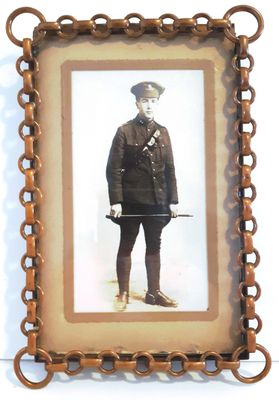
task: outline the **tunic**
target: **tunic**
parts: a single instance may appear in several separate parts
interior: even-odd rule
[[[119,203],[123,204],[155,206],[156,205],[164,206],[178,203],[177,186],[176,182],[174,162],[170,138],[167,129],[154,121],[148,122],[138,115],[135,119],[131,120],[119,127],[113,140],[108,159],[106,173],[108,184],[110,203],[111,205]],[[154,133],[152,140],[148,141]]]

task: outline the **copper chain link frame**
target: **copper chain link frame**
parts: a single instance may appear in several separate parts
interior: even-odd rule
[[[250,107],[255,97],[255,91],[249,83],[249,75],[254,65],[254,60],[248,49],[249,43],[254,42],[261,35],[264,25],[262,16],[257,10],[249,6],[236,6],[227,11],[222,19],[214,19],[205,13],[199,13],[190,18],[178,18],[172,14],[165,14],[155,19],[146,19],[140,14],[132,13],[121,19],[113,19],[103,14],[97,14],[89,20],[77,20],[69,15],[62,16],[54,22],[47,22],[44,16],[36,9],[25,7],[15,10],[8,18],[6,26],[7,35],[14,44],[23,48],[23,55],[17,60],[16,69],[23,78],[23,87],[18,94],[18,102],[24,110],[24,119],[19,126],[19,134],[24,143],[24,153],[19,157],[18,166],[25,177],[25,185],[19,193],[20,202],[25,207],[25,219],[20,228],[20,233],[26,241],[26,251],[21,260],[21,265],[26,275],[26,284],[22,292],[22,301],[27,305],[27,315],[21,323],[21,331],[27,338],[27,345],[16,354],[14,361],[15,372],[19,380],[26,386],[33,389],[45,387],[52,378],[55,372],[64,372],[68,375],[76,375],[85,368],[92,368],[108,375],[117,371],[132,371],[139,376],[145,376],[155,372],[165,372],[173,376],[180,376],[189,371],[199,371],[208,376],[218,375],[223,370],[229,369],[238,380],[245,383],[257,382],[267,375],[271,367],[271,358],[267,350],[256,342],[256,335],[262,329],[262,320],[255,311],[255,303],[261,295],[260,286],[255,280],[255,269],[260,261],[260,255],[253,245],[253,237],[257,229],[257,222],[253,215],[251,206],[256,196],[256,190],[251,180],[251,173],[256,165],[256,155],[251,149],[251,138],[256,134],[256,122],[251,116]],[[124,33],[132,39],[147,33],[157,33],[160,37],[171,39],[182,33],[202,36],[206,36],[214,32],[224,35],[235,44],[235,54],[232,60],[232,67],[235,71],[238,84],[232,93],[233,99],[237,106],[237,118],[232,129],[239,142],[239,150],[235,157],[235,162],[240,171],[238,185],[233,188],[233,196],[239,204],[240,216],[236,222],[236,229],[241,239],[241,247],[237,261],[241,271],[241,280],[239,286],[239,296],[243,312],[239,322],[244,345],[237,347],[227,360],[219,353],[212,351],[194,357],[181,352],[170,352],[164,359],[146,351],[139,351],[129,356],[124,356],[109,350],[102,351],[98,354],[86,354],[78,350],[71,351],[65,355],[58,357],[36,345],[44,322],[37,316],[37,310],[44,295],[42,288],[37,283],[39,274],[44,262],[43,257],[38,250],[38,243],[44,227],[36,215],[37,206],[42,202],[43,195],[36,182],[42,163],[36,152],[36,144],[42,134],[40,126],[36,120],[36,113],[41,101],[39,93],[36,89],[36,75],[39,70],[39,64],[35,55],[38,47],[49,31],[66,40],[72,40],[81,33],[91,34],[95,38],[102,40],[115,33]],[[12,26],[14,19],[24,13],[34,14],[40,20],[33,39],[27,38],[19,40],[13,35]],[[253,377],[244,377],[239,373],[241,353],[254,353],[258,350],[265,357],[265,366],[261,373]],[[46,377],[41,382],[32,382],[25,377],[20,366],[21,359],[26,353],[45,362]],[[258,25],[256,33],[250,37],[242,35],[236,37],[230,17],[237,12],[247,12],[256,18]],[[215,363],[215,370],[209,370],[206,362],[211,358]],[[256,295],[248,295],[248,288],[256,288]],[[74,360],[79,364],[73,371],[69,363]],[[174,361],[179,361],[181,366],[180,370],[174,369]],[[146,365],[144,370],[139,366],[140,360],[144,360]],[[109,360],[113,363],[109,370],[104,363]],[[200,18],[208,20],[206,24],[198,23]],[[33,325],[32,329],[26,330],[26,323]],[[257,322],[257,328],[250,327],[253,321]],[[27,64],[28,69],[22,69],[23,61]],[[247,93],[251,93],[249,99],[243,99]],[[101,18],[105,23],[97,23]],[[62,21],[72,21],[67,25]]]

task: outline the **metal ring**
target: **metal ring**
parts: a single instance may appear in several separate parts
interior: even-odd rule
[[[19,136],[20,136],[22,140],[25,140],[25,136],[30,135],[30,132],[26,135],[24,134],[23,129],[25,126],[29,128],[29,131],[30,129],[34,129],[34,134],[32,134],[32,135],[36,141],[41,134],[41,130],[40,126],[37,121],[34,121],[32,126],[31,124],[30,126],[25,124],[25,120],[21,122],[18,129]]]
[[[65,39],[69,39],[69,40],[74,38],[78,35],[77,20],[72,16],[68,15],[64,15],[60,17],[59,17],[56,22],[59,24],[59,30],[57,31],[57,35],[62,38]],[[72,32],[66,33],[67,32],[63,32],[62,28],[63,24],[61,23],[65,20],[69,20],[72,21],[72,29],[71,27]]]
[[[144,28],[143,24],[144,18],[141,14],[135,13],[129,13],[125,18],[128,22],[128,27],[124,29],[124,32],[130,37],[136,38],[137,37],[141,36],[144,32]],[[136,31],[132,29],[132,31],[129,26],[130,26],[130,19],[132,19],[133,18],[138,18],[139,20],[139,29],[140,30]]]
[[[26,289],[26,287],[23,288],[21,293],[21,297],[22,301],[26,306],[28,302],[28,300],[35,299],[39,298],[39,303],[41,304],[44,294],[43,290],[42,289],[39,285],[34,286],[36,287],[34,291],[29,291],[33,293],[37,292],[39,294],[36,298],[34,297],[30,298],[32,299],[27,299],[26,294],[29,290]]]
[[[232,66],[234,70],[234,71],[239,73],[241,68],[243,68],[238,65],[237,61],[238,62],[240,60],[239,56],[237,54],[233,56],[232,62]],[[247,54],[247,59],[248,59],[250,64],[248,68],[247,66],[249,72],[251,72],[253,70],[254,64],[254,59],[252,55],[251,54]]]
[[[254,7],[243,5],[239,5],[241,6],[237,6],[233,7],[227,11],[223,18],[229,20],[230,17],[234,14],[238,12],[245,12],[245,11],[253,15],[256,19],[258,23],[258,28],[255,34],[249,37],[248,38],[248,42],[251,43],[258,39],[262,32],[264,27],[264,23],[262,15]],[[236,35],[232,33],[229,28],[224,29],[224,33],[228,39],[234,42],[234,43],[238,43],[239,39],[239,38],[235,36]]]
[[[215,352],[211,351],[210,351],[203,353],[200,359],[201,362],[205,362],[207,357],[214,357],[215,364],[216,366],[216,370],[213,371],[209,371],[204,368],[203,370],[202,368],[202,373],[203,373],[208,376],[215,376],[221,373],[222,369],[218,366],[216,362],[217,360],[222,361],[223,361],[223,357],[219,354]]]
[[[254,236],[257,231],[257,222],[255,217],[253,215],[252,218],[248,220],[245,220],[241,218],[242,217],[237,218],[236,223],[236,230],[239,235],[242,235],[244,231],[252,232],[250,233]],[[241,222],[249,222],[247,221],[252,221],[253,223],[253,227],[251,231],[247,230],[246,228],[243,230],[241,230],[240,226]]]
[[[183,353],[179,352],[171,352],[166,359],[167,362],[172,362],[174,358],[179,358],[182,363],[182,359],[184,362],[188,362],[189,360],[187,356]],[[171,368],[166,372],[173,376],[180,376],[187,372],[188,371],[183,368],[179,371],[173,371]]]
[[[136,360],[141,357],[145,357],[148,361],[148,369],[145,371],[139,371],[136,366],[133,370],[136,374],[141,376],[145,376],[149,375],[152,371],[150,368],[150,362],[153,361],[154,363],[154,357],[149,353],[144,351],[140,351],[135,353],[134,353],[132,357],[132,360]]]
[[[18,93],[17,99],[19,104],[22,108],[25,108],[25,105],[30,102],[28,101],[24,101],[23,98],[24,93],[24,89],[21,89]],[[40,105],[41,103],[41,98],[39,92],[35,89],[33,89],[32,94],[27,94],[25,95],[30,96],[34,94],[35,94],[34,103],[36,107]]]
[[[207,19],[206,30],[199,30],[198,27],[198,23],[196,23],[196,25],[195,27],[191,29],[194,34],[203,36],[207,35],[212,32],[213,32],[213,29],[211,28],[209,28],[209,23],[212,19],[209,14],[203,13],[198,13],[193,16],[193,19],[197,22],[198,18],[203,18]]]
[[[24,198],[24,194],[27,193],[31,193],[36,196],[36,198],[31,200],[35,203],[38,204],[42,203],[41,202],[43,197],[43,195],[40,189],[37,186],[32,192],[25,189],[25,187],[24,187],[20,190],[19,197],[20,203],[24,206],[30,200],[25,201]]]
[[[257,164],[257,158],[255,152],[251,151],[251,154],[244,155],[240,152],[236,153],[235,157],[234,155],[236,165],[240,168],[243,168],[241,167],[249,165],[252,171],[256,166]],[[243,157],[247,157],[251,156],[252,158],[252,163],[251,165],[247,164],[242,164],[240,163],[240,159],[241,155]],[[240,135],[241,137],[241,134]]]
[[[262,372],[257,375],[253,377],[245,377],[240,374],[237,370],[232,369],[232,372],[235,377],[235,378],[244,383],[253,383],[257,382],[261,380],[267,375],[270,370],[272,361],[269,352],[262,346],[258,344],[256,344],[256,350],[260,351],[264,356],[266,361],[265,366]],[[244,345],[236,349],[232,356],[232,361],[238,361],[239,355],[243,352],[248,350],[248,345]]]
[[[28,332],[26,328],[25,329],[25,324],[27,323],[35,325],[36,322],[37,323],[37,326],[32,328],[38,332],[40,332],[43,326],[43,322],[37,315],[36,317],[36,321],[35,323],[29,322],[27,321],[27,317],[24,318],[21,323],[20,326],[22,333],[26,336],[28,336]]]
[[[24,57],[22,56],[20,56],[17,61],[16,64],[16,69],[19,74],[19,75],[23,76],[23,71],[25,71],[21,69],[21,63],[24,62],[28,63],[29,65],[32,64],[33,64],[33,68],[31,71],[33,75],[36,75],[39,71],[39,63],[37,59],[35,58],[34,58],[30,61],[25,61]]]
[[[252,190],[252,194],[251,197],[247,196],[241,196],[239,193],[241,189],[243,189],[240,185],[235,185],[233,189],[233,195],[234,199],[238,202],[241,202],[241,199],[244,197],[251,200],[252,203],[255,199],[257,195],[256,188],[254,184],[251,184],[250,187],[246,188],[244,189],[248,189],[250,188]]]
[[[63,363],[67,362],[67,365],[69,362],[69,358],[77,359],[78,357],[80,364],[80,360],[85,358],[85,356],[83,352],[76,350],[78,351],[72,351],[66,354],[63,359],[62,362]],[[71,376],[76,375],[82,371],[83,370],[83,366],[79,365],[75,370],[69,370],[69,365],[67,368],[64,372],[68,375]]]
[[[6,23],[6,32],[10,40],[16,45],[20,47],[24,46],[23,45],[23,41],[20,40],[15,37],[12,32],[12,25],[16,17],[20,15],[25,13],[29,13],[35,15],[39,19],[41,23],[46,21],[46,20],[43,14],[36,9],[35,9],[31,7],[21,7],[12,12],[9,16]],[[32,41],[32,45],[34,46],[39,44],[44,38],[46,34],[45,30],[41,32],[39,32],[36,38]]]
[[[51,380],[54,374],[53,372],[49,371],[48,372],[46,378],[39,382],[33,382],[26,378],[23,373],[20,367],[20,362],[23,355],[28,354],[28,347],[26,347],[22,349],[16,354],[14,361],[14,369],[17,376],[21,383],[23,383],[26,387],[34,389],[38,389],[46,386]],[[36,354],[38,354],[44,359],[45,359],[47,365],[52,364],[52,359],[49,353],[46,352],[46,351],[41,348],[37,348],[36,350]]]
[[[249,100],[250,104],[252,104],[254,102],[256,93],[254,88],[251,86],[249,86],[247,90],[242,90],[238,87],[236,87],[233,91],[233,95],[232,93],[233,99],[233,100],[236,104],[241,105],[242,105],[242,100],[239,99],[239,93],[246,92],[250,91],[251,95],[251,98],[246,100]],[[245,100],[247,99],[242,99]]]
[[[244,327],[244,320],[247,319],[251,321],[255,319],[257,320],[258,325],[256,329],[255,330],[256,334],[257,334],[261,331],[262,327],[262,321],[258,314],[255,313],[254,316],[254,318],[252,319],[247,318],[245,314],[242,315],[239,321],[239,324],[241,332],[244,334],[246,333],[247,328]]]
[[[239,119],[234,122],[234,130],[240,137],[242,133],[240,130],[240,124],[245,124],[240,120],[242,119]],[[251,138],[255,135],[257,126],[255,120],[251,118],[249,124],[252,124],[252,132],[246,132],[251,134]]]
[[[21,171],[24,175],[26,170],[23,166],[23,161],[26,159],[26,160],[31,162],[35,162],[35,166],[32,168],[34,171],[34,173],[36,173],[41,169],[42,165],[42,163],[39,157],[40,156],[34,155],[34,158],[31,160],[27,159],[25,158],[25,154],[22,154],[19,158],[18,163],[18,167],[20,171]],[[27,169],[29,169],[28,167]]]
[[[249,261],[249,264],[252,264],[254,267],[255,268],[259,265],[260,261],[260,255],[257,249],[254,248],[252,253],[244,253],[243,249],[240,250],[238,256],[238,264],[242,267],[244,267],[245,263],[247,263],[248,262],[243,262],[243,256],[248,254],[252,254],[254,253],[256,258],[254,263]]]
[[[254,301],[256,301],[260,298],[261,294],[261,289],[259,284],[255,280],[254,285],[250,286],[249,287],[245,281],[242,281],[239,285],[239,290],[241,299],[242,299],[244,302],[247,296],[246,294],[246,297],[243,293],[243,288],[246,287],[246,288],[248,287],[250,288],[254,286],[256,287],[257,291],[255,296],[251,295],[248,295],[253,297]]]
[[[31,259],[34,260],[35,264],[31,266],[34,267],[39,268],[43,265],[44,261],[44,260],[40,253],[38,253],[35,255],[37,256]],[[29,267],[30,269],[31,267],[26,266],[26,262],[27,258],[31,258],[32,257],[28,257],[26,253],[22,256],[21,261],[21,266],[25,273]]]
[[[104,14],[95,14],[91,19],[91,20],[93,23],[93,27],[91,31],[91,34],[96,37],[102,39],[107,37],[110,36],[111,32],[111,29],[109,29],[108,24],[111,20],[112,19],[108,16]],[[106,21],[106,30],[103,32],[97,29],[96,19],[105,19]]]
[[[108,350],[104,350],[98,354],[97,359],[102,360],[102,362],[100,366],[98,367],[100,371],[106,374],[110,374],[115,372],[116,370],[115,364],[115,360],[120,360],[120,356],[115,352]],[[103,361],[104,356],[111,357],[113,358],[113,368],[109,369],[111,370],[106,369],[102,366],[104,359]]]
[[[43,234],[44,228],[43,224],[39,220],[35,220],[35,223],[33,224],[27,224],[24,220],[24,223],[23,221],[20,227],[20,232],[22,236],[26,241],[27,237],[27,234],[25,232],[25,227],[28,226],[38,226],[38,233],[35,233],[34,236],[37,240]]]
[[[172,37],[178,33],[179,31],[178,25],[179,21],[179,20],[176,15],[168,13],[165,13],[159,17],[159,19],[161,22],[161,26],[158,26],[157,29],[158,33],[165,37]],[[167,29],[166,26],[163,21],[165,19],[171,19],[173,20],[172,29]]]

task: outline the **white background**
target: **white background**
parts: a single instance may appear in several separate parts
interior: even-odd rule
[[[122,18],[130,12],[138,12],[149,18],[157,17],[166,12],[171,12],[180,17],[190,17],[199,12],[206,12],[215,18],[221,18],[229,8],[240,3],[235,1],[199,0],[183,2],[178,0],[143,0],[71,1],[61,0],[57,2],[35,0],[31,1],[13,0],[1,3],[0,28],[0,157],[0,258],[1,266],[0,289],[0,350],[1,358],[11,358],[18,349],[26,345],[26,338],[19,333],[19,325],[26,312],[25,306],[20,304],[20,292],[25,283],[25,277],[19,266],[19,260],[24,251],[24,242],[18,234],[18,227],[24,218],[23,208],[18,204],[17,195],[24,182],[23,177],[18,173],[16,160],[23,151],[23,145],[17,135],[17,126],[23,118],[23,113],[16,104],[15,93],[22,87],[22,82],[15,72],[14,65],[15,59],[21,55],[21,49],[11,44],[6,37],[4,26],[7,16],[17,7],[30,6],[40,9],[48,21],[55,20],[61,15],[70,14],[79,19],[86,19],[100,12],[108,14],[114,18]],[[256,272],[262,288],[262,296],[257,305],[257,313],[263,317],[264,326],[257,340],[269,349],[274,360],[279,360],[278,331],[278,223],[278,126],[277,121],[279,88],[277,38],[278,28],[276,2],[271,0],[251,0],[247,2],[261,11],[265,20],[265,30],[263,36],[249,48],[256,61],[255,67],[251,75],[251,84],[255,86],[257,93],[256,100],[252,107],[252,115],[258,123],[258,132],[253,141],[253,149],[257,154],[259,163],[253,174],[253,180],[258,190],[258,196],[252,207],[260,227],[253,241],[261,254],[261,263]],[[116,395],[152,398],[158,394],[162,398],[183,395],[193,398],[233,398],[240,396],[260,399],[270,389],[277,394],[269,395],[270,399],[276,398],[278,391],[278,367],[275,363],[272,372],[263,382],[250,386],[245,386],[234,381],[229,373],[210,380],[199,378],[203,383],[194,382],[190,377],[175,380],[158,376],[145,379],[126,378],[121,373],[114,377],[102,377],[91,379],[91,375],[86,374],[71,380],[66,384],[61,383],[69,379],[58,378],[39,394],[42,398],[67,396],[73,398],[88,393],[98,399]],[[39,395],[22,388],[14,378],[11,363],[1,363],[0,378],[2,392],[6,389],[12,394],[18,393],[23,399]],[[253,34],[255,28],[254,19],[245,15],[243,19],[236,15],[231,20],[237,21],[237,34]],[[32,31],[23,29],[26,20],[23,16],[20,23],[15,23],[15,32],[19,38],[30,37]],[[31,25],[37,24],[37,18],[31,18]]]

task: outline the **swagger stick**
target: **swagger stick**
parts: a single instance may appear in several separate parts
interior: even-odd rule
[[[171,215],[164,213],[166,214],[148,214],[150,215],[142,214],[129,214],[125,215],[125,214],[120,216],[119,218],[139,217],[168,217]],[[178,214],[177,217],[193,217],[193,215],[187,214]],[[106,218],[110,219],[115,218],[114,216],[110,215],[106,215]],[[172,218],[174,218],[173,216]]]

